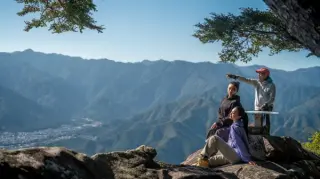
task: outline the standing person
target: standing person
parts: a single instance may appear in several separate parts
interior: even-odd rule
[[[231,74],[227,74],[227,78],[237,79],[246,83],[253,85],[255,88],[255,110],[262,111],[271,111],[273,110],[276,93],[276,87],[271,78],[269,69],[265,68],[261,68],[256,70],[256,73],[258,73],[258,79],[251,79]],[[266,131],[268,135],[270,132],[270,116],[271,115],[267,114],[265,115],[266,121]],[[259,123],[258,125],[262,127],[263,126],[262,121],[262,117],[264,117],[260,114],[256,114],[255,116],[255,120]]]
[[[230,128],[230,132],[228,142],[226,142],[218,136],[214,135],[209,138],[206,143],[199,155],[198,162],[197,160],[196,166],[205,167],[214,167],[224,165],[229,163],[234,164],[238,163],[243,162],[255,165],[255,162],[252,161],[252,157],[249,150],[249,145],[245,127],[243,123],[243,118],[246,114],[243,108],[239,106],[233,108],[230,114],[230,117],[233,122]],[[219,151],[222,154],[218,154]]]
[[[218,115],[218,121],[214,123],[213,124],[210,129],[207,135],[207,139],[211,136],[215,134],[216,134],[220,137],[225,141],[227,142],[229,134],[229,128],[233,122],[230,118],[230,113],[233,108],[237,106],[241,106],[240,100],[240,96],[236,95],[239,89],[240,82],[233,81],[229,83],[227,90],[227,94],[222,100],[219,108]]]

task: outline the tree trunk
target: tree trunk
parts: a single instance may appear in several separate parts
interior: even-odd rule
[[[276,15],[278,16],[285,26],[289,34],[295,38],[315,55],[320,57],[320,4],[319,0],[263,0]]]

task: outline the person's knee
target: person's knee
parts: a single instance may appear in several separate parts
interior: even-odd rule
[[[212,135],[209,139],[210,142],[214,142],[218,140],[219,136],[218,137],[215,133],[215,135]]]
[[[227,128],[222,128],[218,130],[217,129],[216,135],[222,139],[226,142],[228,141],[229,135],[229,131],[231,131]]]

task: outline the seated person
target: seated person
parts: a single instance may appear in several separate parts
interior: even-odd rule
[[[231,125],[233,121],[230,119],[229,115],[232,109],[237,106],[242,106],[240,102],[240,96],[236,95],[239,89],[239,82],[233,81],[231,82],[230,82],[227,89],[227,93],[226,97],[222,100],[220,105],[218,115],[219,115],[218,120],[218,121],[213,124],[210,129],[207,135],[207,139],[211,136],[216,134],[226,142],[227,142],[229,134],[229,128]]]
[[[249,146],[247,134],[245,127],[243,123],[243,119],[245,118],[246,114],[242,107],[236,106],[238,107],[233,108],[231,112],[230,117],[233,122],[230,127],[230,131],[229,138],[227,143],[222,139],[216,135],[211,136],[207,141],[204,147],[200,153],[196,166],[205,167],[215,167],[231,163],[232,164],[243,162],[251,164],[256,165],[252,160],[252,157],[249,150]],[[219,150],[221,154],[217,154]]]

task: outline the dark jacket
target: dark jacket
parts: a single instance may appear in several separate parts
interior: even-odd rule
[[[241,106],[240,100],[240,96],[236,95],[235,95],[230,98],[227,97],[227,96],[222,100],[219,108],[218,121],[216,122],[217,126],[217,128],[213,128],[208,131],[206,138],[207,139],[211,136],[216,134],[226,142],[228,141],[229,133],[229,128],[232,124],[233,123],[232,119],[229,118],[229,115],[232,109],[237,106]],[[245,121],[244,122],[247,126],[248,122],[249,121]]]
[[[227,127],[231,126],[233,122],[229,117],[229,115],[232,109],[237,106],[241,106],[240,100],[240,96],[236,95],[235,95],[231,97],[230,98],[226,97],[222,100],[220,105],[219,110],[218,120],[216,124],[217,124],[218,128]]]

